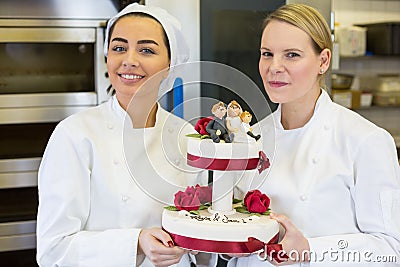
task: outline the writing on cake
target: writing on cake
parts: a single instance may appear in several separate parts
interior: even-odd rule
[[[240,223],[245,224],[251,222],[255,218],[251,217],[241,218],[231,218],[228,216],[224,214],[220,215],[219,213],[216,213],[211,216],[193,215],[189,213],[185,213],[185,216],[191,219],[198,221],[214,222],[227,223],[225,224],[232,223],[236,223],[234,224]],[[256,218],[258,218],[257,216],[253,216]]]

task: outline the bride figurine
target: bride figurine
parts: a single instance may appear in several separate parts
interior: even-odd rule
[[[228,130],[232,135],[233,133],[233,142],[240,143],[251,143],[256,141],[253,139],[247,134],[248,130],[243,123],[241,117],[241,113],[242,115],[243,111],[240,105],[237,101],[233,100],[228,104],[227,112],[226,125]]]

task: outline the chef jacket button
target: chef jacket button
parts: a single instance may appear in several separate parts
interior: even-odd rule
[[[330,128],[329,125],[324,125],[324,129],[327,130],[331,129]]]
[[[115,165],[118,165],[119,163],[118,159],[114,159],[113,162]]]
[[[107,126],[108,129],[112,130],[114,127],[115,126],[111,123],[110,122]]]
[[[312,161],[313,164],[317,164],[318,163],[318,159],[317,158],[313,158]]]
[[[122,196],[121,200],[125,202],[127,202],[129,199],[129,197],[125,195],[122,195]]]
[[[305,195],[301,195],[300,198],[301,201],[306,201],[307,200],[307,196]]]

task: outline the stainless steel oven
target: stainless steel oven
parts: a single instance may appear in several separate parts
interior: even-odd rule
[[[8,115],[9,110],[15,108],[29,108],[33,114],[32,120],[36,120],[38,110],[44,108],[51,109],[55,115],[51,119],[58,119],[88,106],[94,105],[105,100],[106,96],[107,79],[104,75],[106,71],[105,61],[103,55],[104,21],[90,20],[21,19],[0,19],[0,79],[0,99],[1,117]]]
[[[13,258],[11,266],[19,266],[15,261],[30,258],[31,263],[21,262],[22,266],[33,266],[36,243],[35,232],[38,200],[37,191],[37,171],[47,142],[54,128],[59,121],[74,113],[99,104],[107,99],[106,91],[109,82],[105,75],[106,71],[105,59],[103,55],[104,20],[85,19],[17,19],[5,18],[0,20],[0,204],[0,263],[6,263],[8,258]]]

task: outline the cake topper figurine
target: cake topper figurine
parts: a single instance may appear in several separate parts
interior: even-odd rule
[[[232,100],[228,105],[227,112],[226,125],[228,130],[233,136],[233,142],[238,143],[252,143],[258,140],[261,136],[256,136],[253,134],[249,123],[251,122],[252,116],[247,110],[245,115],[238,101]]]
[[[252,126],[251,128],[250,123],[252,118],[252,114],[250,112],[246,111],[245,111],[240,114],[240,118],[242,122],[242,126],[247,135],[248,135],[253,138],[257,141],[260,139],[261,135],[254,135],[252,131]]]
[[[220,101],[217,104],[213,105],[212,110],[211,110],[214,117],[207,125],[205,130],[209,133],[211,138],[215,143],[219,143],[221,139],[225,141],[227,143],[231,143],[233,140],[233,135],[228,133],[228,131],[226,127],[226,122],[225,117],[227,110],[224,103]]]
[[[241,130],[241,124],[242,122],[240,118],[240,114],[242,113],[242,109],[238,102],[234,100],[233,100],[228,104],[227,111],[226,125],[229,132],[234,134],[234,139],[235,139],[237,132],[238,134]]]

